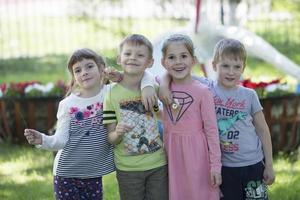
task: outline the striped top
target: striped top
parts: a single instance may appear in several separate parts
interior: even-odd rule
[[[103,116],[103,101],[104,95],[107,91],[109,87],[105,86],[99,94],[90,98],[82,98],[72,94],[60,102],[57,114],[57,129],[54,136],[43,135],[43,143],[40,148],[51,150],[59,150],[54,160],[53,173],[55,175],[71,178],[90,178],[99,177],[109,173],[115,170],[112,147],[107,140],[107,128],[102,124]]]

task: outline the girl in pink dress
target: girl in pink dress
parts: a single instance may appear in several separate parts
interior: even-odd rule
[[[167,71],[171,81],[170,86],[174,101],[172,105],[165,105],[163,118],[164,128],[164,142],[168,158],[169,176],[169,194],[170,200],[215,200],[219,199],[219,189],[218,187],[221,183],[221,157],[216,118],[212,94],[207,87],[192,79],[191,71],[193,66],[198,62],[194,54],[194,49],[192,41],[187,35],[175,34],[166,39],[162,48],[163,57],[161,63]]]

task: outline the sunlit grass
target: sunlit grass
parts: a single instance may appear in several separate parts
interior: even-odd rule
[[[14,145],[10,145],[6,143],[0,143],[0,199],[11,200],[53,200],[53,183],[52,168],[54,156],[53,158],[53,152],[37,149],[28,145],[22,146]],[[113,173],[103,178],[104,186],[105,200],[113,200],[118,199],[119,194],[118,193],[117,184],[114,173]]]
[[[276,179],[275,183],[271,186],[269,188],[270,199],[273,200],[295,200],[299,199],[299,197],[298,193],[300,190],[300,162],[299,157],[293,157],[296,155],[291,155],[289,156],[285,155],[281,155],[275,159],[274,162],[274,166],[276,173]]]
[[[53,200],[53,179],[52,172],[53,156],[52,152],[41,150],[25,145],[26,146],[11,145],[4,143],[0,143],[0,199],[11,200]],[[289,155],[280,155],[275,157],[274,162],[274,166],[276,173],[276,181],[273,185],[269,187],[269,192],[270,200],[299,200],[298,193],[300,190],[300,161],[296,154],[288,156]],[[115,173],[111,173],[103,178],[104,190],[104,200],[118,200],[119,198],[117,182],[115,177]]]

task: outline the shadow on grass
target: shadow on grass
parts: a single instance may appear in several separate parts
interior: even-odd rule
[[[38,180],[30,180],[32,181],[27,181],[23,183],[17,183],[13,181],[3,183],[2,184],[0,180],[0,186],[1,190],[0,195],[0,199],[13,200],[53,200],[53,190],[52,181]]]

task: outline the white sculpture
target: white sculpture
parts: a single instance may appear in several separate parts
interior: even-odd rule
[[[272,64],[276,68],[300,81],[300,68],[298,65],[282,54],[261,37],[250,31],[238,26],[228,26],[217,23],[207,17],[207,12],[212,13],[207,7],[206,1],[202,1],[203,6],[201,8],[200,22],[198,26],[197,33],[195,33],[195,22],[191,21],[186,28],[178,29],[174,29],[174,31],[163,34],[154,42],[154,53],[155,61],[153,67],[149,70],[156,75],[160,75],[164,70],[160,63],[161,55],[161,48],[163,40],[170,35],[176,33],[181,33],[189,35],[193,40],[196,48],[195,52],[200,62],[205,63],[205,69],[208,77],[214,79],[216,78],[211,66],[211,60],[213,53],[213,48],[218,41],[223,38],[233,38],[239,40],[244,44],[249,56],[252,56],[263,60],[268,63]]]

